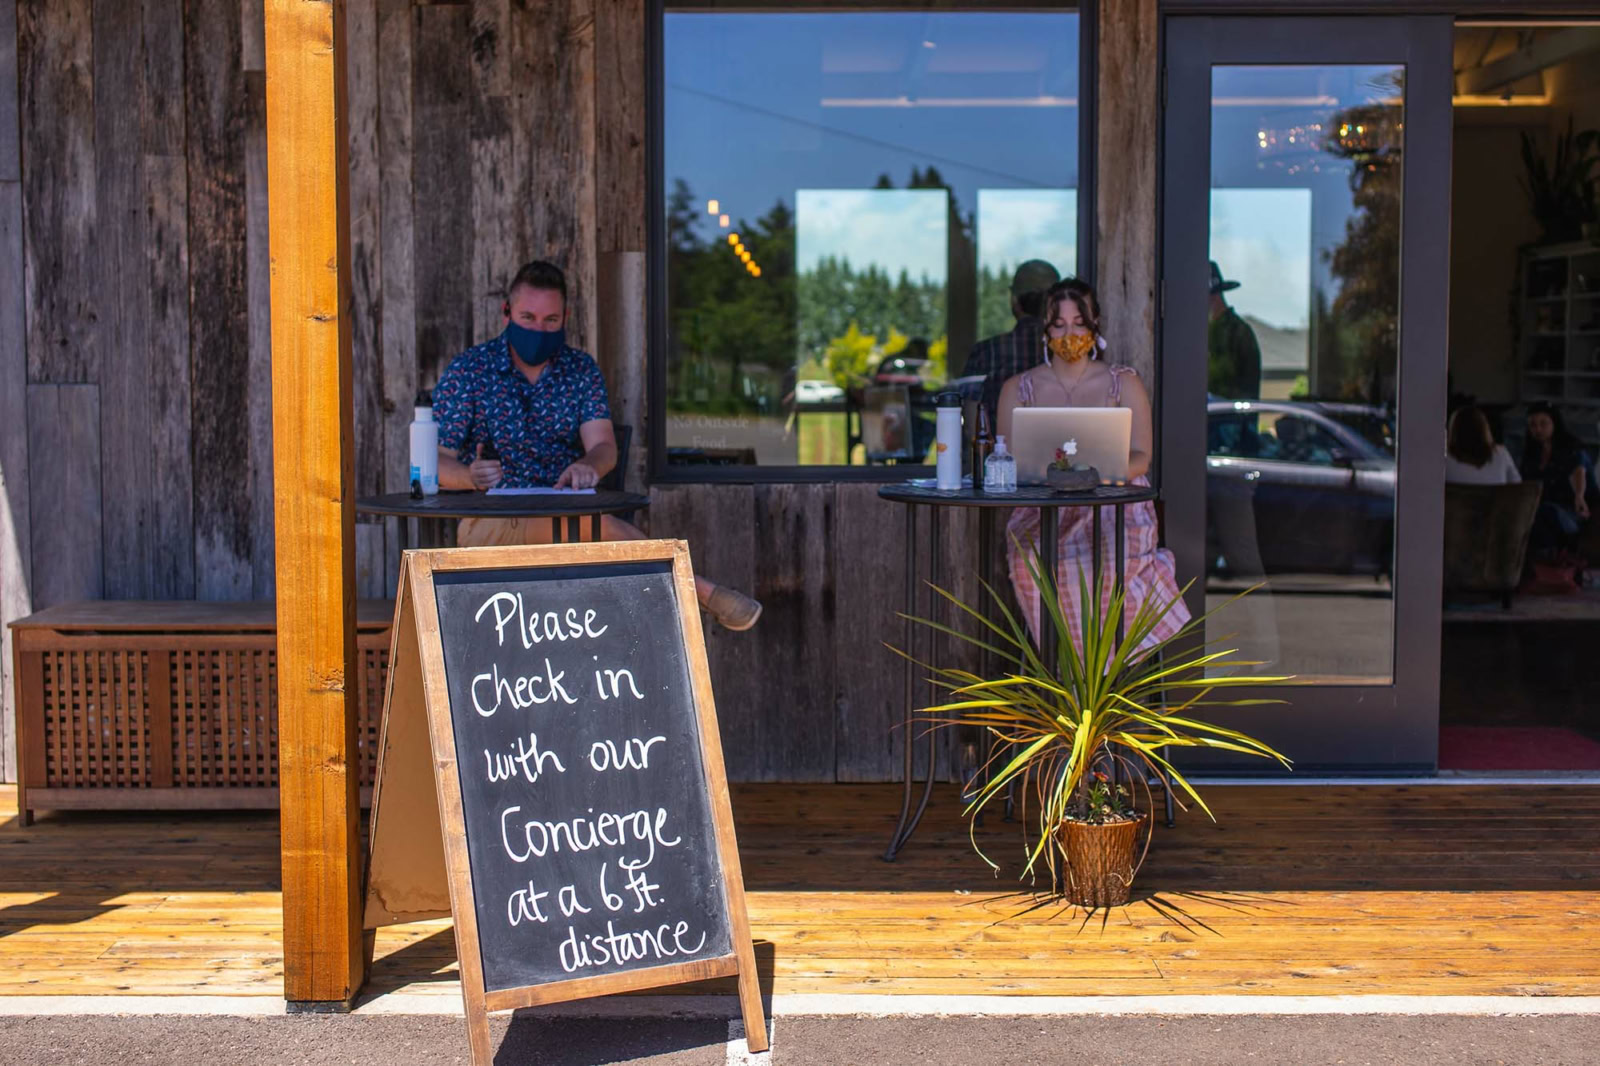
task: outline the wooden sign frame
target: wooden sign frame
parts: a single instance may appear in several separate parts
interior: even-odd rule
[[[767,1051],[766,1030],[712,690],[688,547],[681,539],[558,545],[440,549],[406,552],[402,560],[372,804],[365,928],[452,915],[472,1061],[479,1066],[492,1062],[487,1013],[735,975],[750,1051]],[[463,805],[433,575],[440,572],[519,569],[670,561],[714,832],[728,911],[731,952],[723,956],[509,989],[486,991],[463,817]],[[435,788],[420,787],[423,775],[432,776]]]

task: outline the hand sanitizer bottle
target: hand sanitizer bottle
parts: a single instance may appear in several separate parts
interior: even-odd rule
[[[409,480],[414,492],[419,491],[422,495],[429,496],[438,494],[438,425],[434,420],[431,395],[423,390],[417,394],[414,409],[414,419],[409,427],[409,447],[410,459]]]
[[[1008,453],[1005,436],[997,436],[994,451],[985,459],[984,480],[984,491],[990,493],[1014,493],[1018,487],[1015,458]]]

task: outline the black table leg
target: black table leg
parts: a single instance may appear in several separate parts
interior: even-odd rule
[[[581,516],[577,515],[572,515],[567,517],[567,543],[576,543],[581,542],[582,538],[581,531]]]
[[[560,517],[553,517],[550,519],[551,535],[551,543],[555,544],[559,544],[563,543],[562,530],[562,526]]]
[[[601,541],[602,515],[596,514],[591,516],[590,530],[591,534],[591,540],[597,543]]]
[[[903,795],[900,816],[889,846],[884,855],[885,861],[893,861],[905,838],[906,828],[910,820],[914,780],[913,704],[915,688],[915,665],[908,657],[903,665]],[[904,623],[903,636],[904,650],[908,656],[915,654],[914,642],[915,627],[909,616],[916,615],[916,560],[917,506],[907,504],[905,538],[905,601],[907,618]]]
[[[926,775],[921,799],[914,814],[901,835],[898,847],[903,847],[917,828],[929,802],[935,781],[938,731],[930,724],[927,728]],[[933,508],[930,512],[930,586],[938,587],[941,578],[941,531],[939,509]],[[940,609],[944,600],[931,587],[927,590],[928,612],[924,617],[936,622],[941,614],[948,616],[949,611]],[[941,661],[943,646],[943,635],[935,630],[929,630],[927,636],[930,647],[929,662],[936,667]],[[942,690],[930,684],[931,703],[937,702]],[[907,749],[911,749],[914,739],[908,728]]]
[[[1097,597],[1101,594],[1103,577],[1102,570],[1102,536],[1101,507],[1095,504],[1092,508],[1092,585],[1094,593]]]
[[[396,519],[398,549],[403,554],[410,546],[410,518],[401,516]]]
[[[989,738],[985,731],[966,726],[957,737],[962,760],[959,770],[963,805],[976,795],[979,787],[978,778],[989,764],[988,753],[985,749]],[[984,619],[992,621],[995,613],[991,591],[994,586],[994,530],[995,508],[979,508],[978,525],[979,579],[983,588],[981,613]],[[995,657],[991,651],[984,649],[979,651],[980,675],[986,678],[994,677]],[[973,765],[966,765],[967,751],[973,752]],[[976,824],[982,826],[982,811],[976,815]],[[983,638],[987,643],[992,635],[984,631]]]
[[[1115,537],[1114,553],[1115,565],[1113,577],[1114,582],[1113,593],[1125,593],[1126,544],[1125,539],[1125,505],[1119,502],[1115,507],[1114,531]],[[1124,602],[1117,630],[1117,646],[1120,647],[1126,631],[1127,606]]]
[[[1040,558],[1041,568],[1059,597],[1059,563],[1058,516],[1055,507],[1043,506],[1040,510]],[[1052,671],[1059,665],[1059,642],[1065,635],[1056,632],[1053,613],[1044,602],[1041,589],[1038,632],[1040,656]]]

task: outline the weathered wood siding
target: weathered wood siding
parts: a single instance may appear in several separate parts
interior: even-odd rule
[[[0,2],[0,622],[27,614],[31,609],[31,532],[27,422],[27,360],[23,215],[17,83],[17,10],[14,4]],[[14,689],[11,641],[5,638],[0,649],[0,780],[16,780],[15,718],[10,706]]]
[[[274,595],[271,370],[264,38],[261,0],[0,0],[0,622],[72,597],[258,599]],[[566,266],[573,286],[571,339],[595,352],[612,388],[614,414],[635,428],[628,483],[642,486],[646,459],[646,0],[347,0],[346,26],[355,482],[359,493],[404,490],[412,400],[461,349],[498,331],[503,282],[524,259],[551,256]],[[731,773],[735,779],[884,781],[899,776],[901,664],[883,645],[900,640],[904,514],[865,485],[662,487],[646,520],[656,534],[687,537],[704,572],[760,596],[767,615],[750,635],[707,629]],[[355,542],[360,595],[390,595],[398,561],[395,523],[360,521]],[[7,656],[0,721],[0,779],[13,779],[11,683]],[[946,555],[961,556],[952,525]]]

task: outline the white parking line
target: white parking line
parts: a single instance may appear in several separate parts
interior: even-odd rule
[[[726,1066],[764,1066],[773,1062],[772,1051],[775,1046],[775,1022],[770,1016],[766,1021],[768,1034],[768,1051],[764,1053],[754,1053],[749,1050],[746,1038],[746,1028],[742,1018],[731,1018],[728,1023],[728,1038],[726,1048]]]

